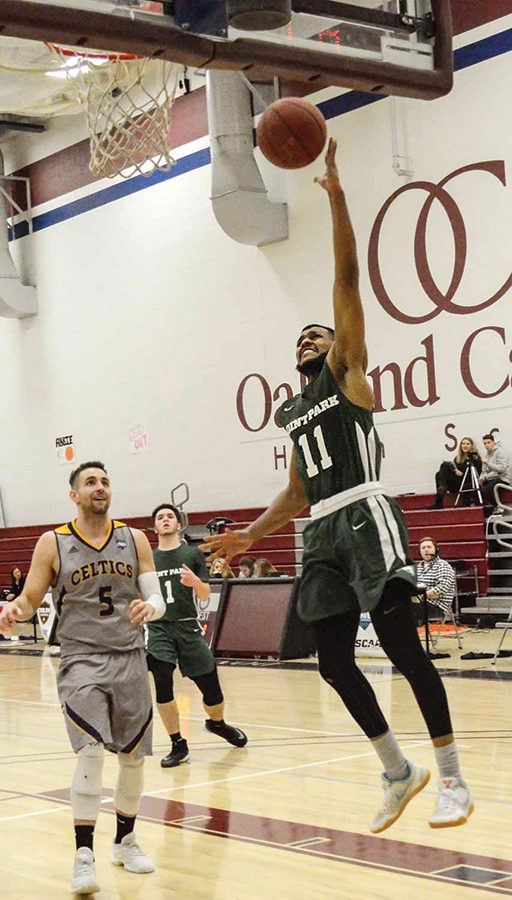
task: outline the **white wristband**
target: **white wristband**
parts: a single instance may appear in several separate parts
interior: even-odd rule
[[[143,600],[152,606],[154,610],[151,620],[156,620],[161,618],[164,614],[166,610],[166,605],[163,597],[161,593],[158,577],[155,571],[139,575],[137,581]]]

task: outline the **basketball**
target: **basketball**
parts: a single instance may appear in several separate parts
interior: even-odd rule
[[[300,98],[283,98],[270,105],[261,118],[257,130],[258,144],[264,156],[276,166],[285,169],[298,169],[306,166],[315,160],[323,150],[327,136],[327,126],[322,113],[312,104]]]

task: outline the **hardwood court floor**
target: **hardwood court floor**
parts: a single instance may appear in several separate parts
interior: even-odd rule
[[[397,823],[380,836],[372,836],[366,827],[380,801],[379,762],[334,694],[308,664],[222,665],[221,678],[228,702],[227,719],[245,727],[251,740],[246,750],[232,749],[203,730],[199,692],[191,682],[176,678],[184,729],[191,746],[191,762],[173,770],[162,770],[158,759],[168,751],[168,740],[158,720],[155,729],[155,756],[146,762],[146,784],[137,833],[143,847],[156,863],[156,873],[139,877],[110,865],[110,844],[115,824],[109,799],[115,782],[116,760],[108,756],[104,774],[105,798],[96,833],[97,869],[103,898],[152,898],[303,900],[334,898],[392,900],[410,893],[420,900],[482,898],[492,893],[512,897],[512,659],[503,659],[493,668],[487,660],[462,662],[453,639],[441,638],[438,649],[450,652],[450,659],[435,663],[446,672],[445,683],[459,737],[464,771],[473,788],[476,810],[466,827],[432,831],[427,823],[435,798],[435,780],[414,800]],[[74,850],[68,794],[74,763],[57,699],[54,676],[57,660],[28,645],[0,644],[0,836],[2,897],[47,899],[67,898]],[[384,660],[360,660],[403,746],[412,759],[433,767],[433,753],[407,684]],[[463,651],[495,649],[499,634],[466,634]]]

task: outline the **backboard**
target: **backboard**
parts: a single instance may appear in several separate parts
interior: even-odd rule
[[[166,2],[147,2],[143,0],[0,0],[0,35],[9,37],[57,43],[100,50],[119,51],[166,59],[201,69],[214,68],[241,70],[250,78],[271,79],[276,76],[292,81],[304,81],[314,90],[331,84],[371,92],[430,99],[446,94],[452,86],[452,56],[450,4],[445,0],[353,0],[349,2],[334,0],[170,0]]]

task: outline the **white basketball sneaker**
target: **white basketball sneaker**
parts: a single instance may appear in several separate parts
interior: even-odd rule
[[[430,778],[430,772],[422,766],[412,763],[408,763],[409,773],[406,779],[391,782],[384,773],[381,777],[384,794],[384,801],[370,825],[370,832],[379,833],[386,829],[398,819],[411,799],[426,786]]]
[[[82,847],[77,850],[74,863],[71,884],[71,892],[79,895],[90,894],[101,891],[96,876],[94,857],[92,850],[87,847]]]
[[[474,809],[470,791],[466,783],[460,778],[440,778],[438,784],[438,795],[436,807],[428,825],[433,828],[451,827],[465,824]]]
[[[132,832],[124,837],[119,845],[113,842],[112,859],[113,865],[122,866],[128,871],[133,873],[142,874],[150,873],[154,871],[155,867],[152,861],[147,857],[144,854],[136,841],[135,834]]]

